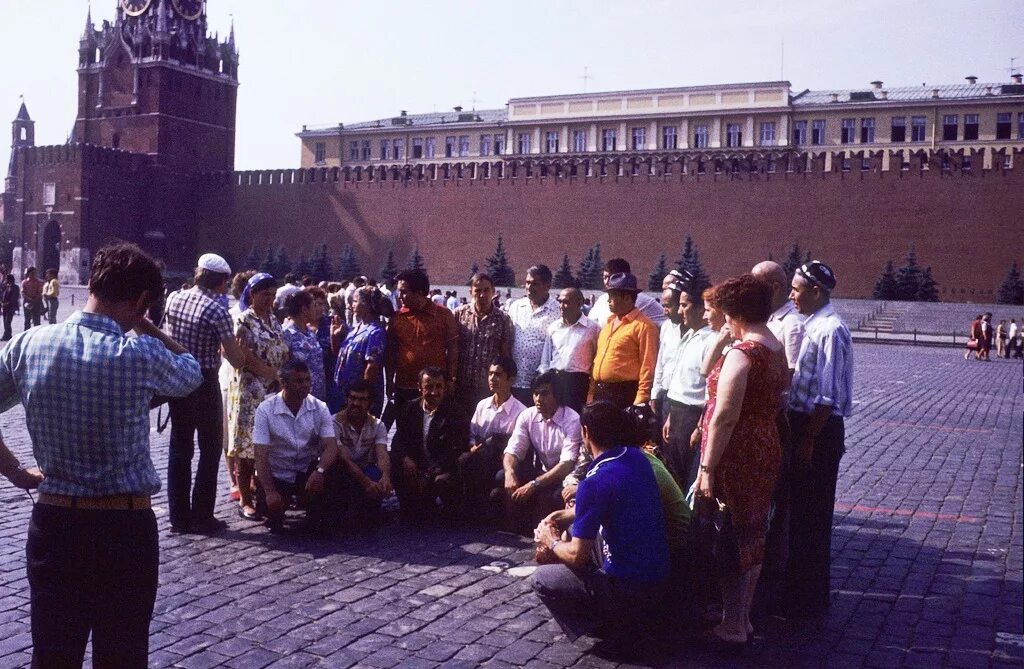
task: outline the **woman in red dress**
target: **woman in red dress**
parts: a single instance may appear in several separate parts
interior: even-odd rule
[[[782,395],[788,383],[788,370],[783,347],[765,324],[771,313],[771,287],[748,274],[725,281],[715,287],[716,302],[726,316],[726,326],[738,342],[720,359],[708,378],[709,399],[704,417],[702,454],[696,494],[717,499],[730,510],[739,545],[739,568],[722,577],[723,621],[713,630],[716,636],[725,642],[744,643],[752,632],[749,613],[763,558],[769,523],[769,510],[781,456],[781,450],[776,418],[782,408]]]

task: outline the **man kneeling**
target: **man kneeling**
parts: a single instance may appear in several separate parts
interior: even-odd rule
[[[533,577],[534,589],[571,642],[583,634],[628,643],[637,641],[646,624],[662,607],[670,570],[669,550],[659,490],[651,465],[640,450],[621,445],[629,428],[623,413],[611,402],[601,401],[586,405],[581,418],[583,442],[595,458],[584,479],[579,483],[570,540],[563,541],[554,514],[542,521],[535,533],[540,565]],[[603,565],[599,570],[594,563],[594,545],[599,536],[603,542]]]
[[[390,471],[390,460],[387,451],[387,429],[380,419],[368,413],[373,389],[370,383],[364,380],[357,380],[348,388],[346,406],[333,417],[341,464],[338,468],[345,501],[343,506],[355,516],[355,525],[361,529],[369,530],[380,521],[381,502],[393,493]]]
[[[263,401],[257,409],[253,433],[258,478],[257,491],[257,511],[267,518],[267,524],[271,531],[279,531],[282,527],[286,509],[292,496],[297,496],[306,510],[306,523],[309,530],[316,532],[335,520],[327,516],[326,485],[327,474],[338,457],[338,453],[333,422],[326,403],[310,395],[311,381],[309,369],[305,363],[297,360],[289,360],[280,369],[281,392]]]

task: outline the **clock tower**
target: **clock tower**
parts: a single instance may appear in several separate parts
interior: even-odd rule
[[[233,169],[238,58],[233,27],[225,40],[208,34],[205,0],[119,0],[114,22],[106,21],[97,30],[89,14],[79,46],[79,103],[72,141],[150,155],[153,164],[174,173],[190,174]]]

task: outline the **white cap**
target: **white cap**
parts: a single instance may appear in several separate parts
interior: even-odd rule
[[[230,266],[224,258],[216,254],[211,253],[207,253],[200,256],[197,265],[198,268],[218,273],[231,275],[231,271]]]

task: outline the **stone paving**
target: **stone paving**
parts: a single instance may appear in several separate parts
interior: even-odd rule
[[[1024,665],[1024,617],[1022,613],[1022,364],[1009,361],[973,362],[950,350],[857,344],[856,351],[857,416],[850,420],[834,532],[833,607],[822,628],[799,634],[772,620],[759,625],[756,642],[742,655],[724,655],[683,637],[662,655],[643,661],[662,666],[1008,667]],[[168,534],[164,494],[155,499],[162,535],[160,588],[151,633],[151,667],[471,667],[626,667],[593,651],[589,643],[568,644],[529,589],[532,547],[525,539],[494,532],[462,530],[411,531],[394,523],[372,535],[317,540],[298,535],[274,535],[235,516],[225,496],[217,511],[230,527],[217,537],[173,537]],[[26,493],[0,482],[0,668],[29,664],[28,591],[24,568],[24,537],[31,506]],[[22,411],[16,407],[0,419],[7,442],[30,462]],[[165,467],[167,436],[152,434],[157,468]]]

